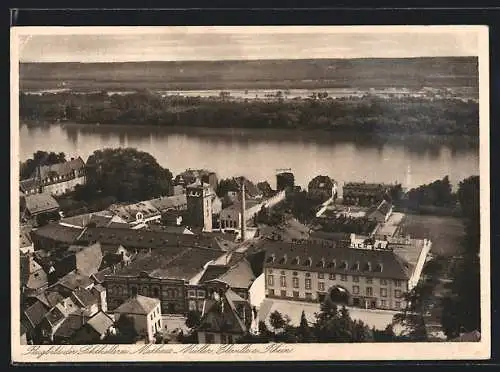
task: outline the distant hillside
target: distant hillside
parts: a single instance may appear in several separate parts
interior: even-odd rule
[[[20,63],[20,90],[52,89],[59,87],[64,82],[66,87],[80,90],[111,89],[232,89],[270,88],[275,89],[295,88],[360,87],[415,87],[428,86],[435,87],[478,86],[478,59],[474,57],[438,57],[432,58],[386,59],[336,59],[290,60],[226,61],[140,62],[114,63]]]

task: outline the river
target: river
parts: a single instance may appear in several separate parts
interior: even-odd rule
[[[348,181],[385,182],[389,183],[400,182],[405,187],[413,187],[439,179],[447,175],[454,184],[469,176],[479,174],[479,147],[460,138],[444,139],[433,137],[413,137],[409,139],[387,138],[349,134],[321,133],[316,132],[220,129],[170,129],[146,127],[64,124],[40,125],[21,124],[20,129],[20,145],[19,154],[21,162],[27,159],[37,150],[64,152],[69,157],[80,156],[85,160],[94,150],[110,147],[133,147],[152,154],[162,166],[168,168],[175,175],[189,168],[205,168],[215,171],[220,178],[242,175],[255,182],[266,180],[275,188],[276,169],[291,168],[298,185],[305,186],[317,174],[329,175],[341,184]]]

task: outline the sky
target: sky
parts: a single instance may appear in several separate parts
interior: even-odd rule
[[[149,61],[214,60],[338,58],[385,58],[439,56],[478,56],[478,34],[470,29],[462,27],[451,28],[438,26],[357,28],[347,27],[254,27],[166,27],[144,28],[89,28],[85,30],[72,28],[58,28],[54,31],[49,27],[21,33],[19,37],[19,58],[21,62],[104,62]]]

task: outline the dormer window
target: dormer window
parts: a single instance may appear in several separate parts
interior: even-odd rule
[[[287,256],[286,254],[280,259],[279,264],[286,264],[287,260]]]
[[[346,261],[342,261],[340,268],[340,269],[345,270],[348,268],[348,262]]]
[[[304,266],[312,266],[312,260],[310,257],[304,262]]]
[[[272,255],[268,257],[266,261],[268,263],[273,263],[275,259],[275,255]]]
[[[360,266],[359,262],[356,262],[356,263],[352,265],[351,270],[354,271],[359,271],[360,267]]]
[[[364,271],[370,272],[371,270],[371,264],[372,263],[368,262],[364,265],[363,270]]]
[[[375,267],[374,271],[377,272],[382,272],[383,270],[383,265],[380,263],[378,263]]]
[[[336,261],[334,260],[332,261],[327,264],[327,268],[331,269],[335,269],[336,267]]]
[[[293,265],[298,265],[300,261],[299,257],[298,256],[294,258],[292,262]]]
[[[321,260],[317,262],[316,267],[326,268],[325,267],[325,260],[323,257]]]

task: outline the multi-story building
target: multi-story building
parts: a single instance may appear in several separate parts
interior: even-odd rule
[[[344,183],[343,190],[343,203],[350,205],[359,205],[367,207],[380,203],[392,188],[392,185],[380,183],[352,182]]]
[[[131,296],[139,294],[143,296],[156,298],[160,300],[162,312],[166,314],[186,314],[188,310],[187,289],[191,279],[204,269],[205,265],[223,255],[224,251],[198,246],[199,247],[172,246],[156,249],[144,254],[140,254],[138,258],[123,268],[105,276],[104,283],[107,289],[108,307],[112,310],[117,307]],[[196,296],[205,297],[206,293],[195,292]]]
[[[134,328],[138,335],[145,338],[147,342],[152,343],[155,341],[155,334],[163,331],[160,300],[156,298],[152,298],[135,294],[130,297],[130,298],[113,311],[115,315],[115,321],[119,321],[120,317],[125,316],[131,320]]]
[[[399,310],[405,306],[404,294],[416,283],[414,276],[420,276],[420,256],[426,256],[427,252],[423,249],[416,263],[410,263],[398,255],[388,246],[364,246],[360,248],[336,247],[308,243],[298,244],[293,244],[281,242],[269,242],[266,247],[264,270],[266,277],[266,297],[312,302],[323,302],[328,295],[332,301],[355,307]]]
[[[80,156],[65,162],[61,163],[38,167],[34,174],[31,178],[20,181],[20,191],[27,195],[45,192],[54,195],[61,195],[74,190],[77,185],[84,185],[86,182],[86,178],[85,163]]]

